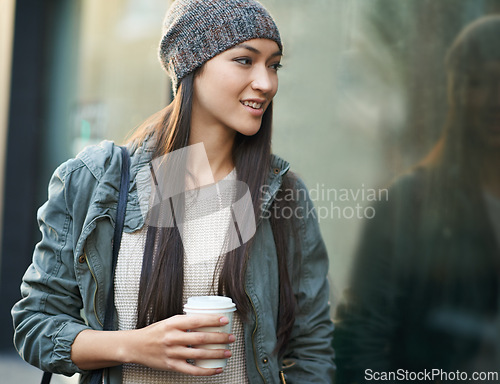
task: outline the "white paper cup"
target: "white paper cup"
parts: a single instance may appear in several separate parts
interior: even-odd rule
[[[216,327],[204,327],[191,330],[191,331],[206,332],[210,332],[231,333],[233,313],[236,309],[235,305],[232,301],[231,298],[219,296],[199,296],[195,297],[190,297],[184,307],[184,312],[188,315],[211,314],[215,314],[227,317],[230,322],[224,326]],[[224,368],[227,363],[227,358],[222,359],[201,359],[195,360],[195,365],[204,368]],[[197,348],[208,349],[229,349],[229,344],[206,344],[204,345],[197,346]]]

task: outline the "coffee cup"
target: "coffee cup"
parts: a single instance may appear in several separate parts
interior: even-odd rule
[[[230,298],[221,296],[197,296],[195,297],[190,297],[184,307],[184,311],[187,315],[216,314],[228,318],[229,323],[223,326],[213,327],[205,327],[189,330],[193,332],[212,332],[231,333],[233,313],[237,308]],[[222,359],[199,359],[195,360],[195,365],[199,367],[208,368],[224,368],[227,363],[227,358]],[[208,349],[229,349],[229,344],[205,344],[197,346],[197,348]]]

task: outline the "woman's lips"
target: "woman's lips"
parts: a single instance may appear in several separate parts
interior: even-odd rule
[[[258,117],[262,116],[264,112],[263,108],[263,104],[264,103],[250,100],[244,100],[246,101],[241,101],[241,103],[246,110],[252,115]]]

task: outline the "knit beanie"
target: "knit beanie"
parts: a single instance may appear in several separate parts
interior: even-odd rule
[[[274,40],[282,51],[281,38],[277,27],[273,19],[266,9],[258,2],[254,0],[176,0],[168,10],[163,23],[163,35],[159,49],[159,58],[164,68],[171,78],[174,95],[175,95],[181,80],[190,73],[218,54],[245,41],[256,38],[264,38]]]

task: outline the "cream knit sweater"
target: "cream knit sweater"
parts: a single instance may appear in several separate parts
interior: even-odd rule
[[[224,254],[224,247],[227,230],[231,219],[230,208],[224,208],[212,214],[202,216],[198,214],[206,209],[206,204],[213,204],[213,199],[208,202],[203,199],[203,195],[187,196],[186,212],[186,221],[183,228],[183,243],[185,251],[184,262],[184,278],[183,303],[191,296],[216,295],[216,288],[221,265],[218,263],[220,255]],[[130,235],[124,232],[118,258],[115,275],[115,303],[118,314],[119,330],[135,329],[137,319],[137,304],[140,278],[147,227]],[[209,377],[195,377],[175,372],[154,370],[147,367],[134,364],[124,364],[123,369],[123,384],[149,384],[170,383],[174,384],[195,383],[217,383],[224,384],[247,383],[245,352],[244,347],[243,326],[237,312],[233,318],[233,333],[236,340],[231,346],[232,356],[222,374]],[[224,180],[236,180],[236,175],[234,170]]]

